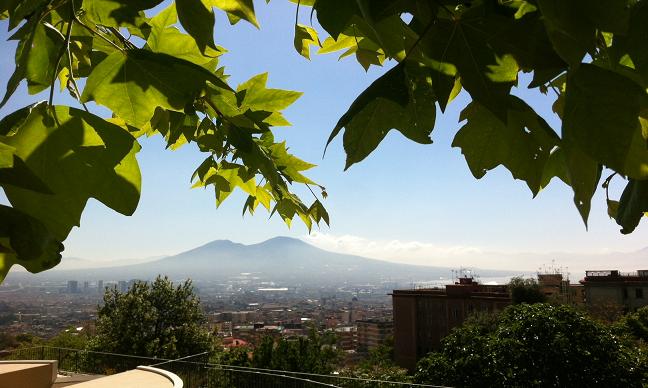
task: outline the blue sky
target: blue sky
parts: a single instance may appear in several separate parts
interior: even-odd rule
[[[302,91],[305,95],[284,113],[294,126],[276,129],[276,137],[286,139],[293,153],[318,165],[308,175],[326,187],[329,194],[325,204],[331,216],[331,226],[316,230],[307,240],[322,247],[398,260],[439,265],[499,267],[505,264],[497,259],[498,253],[514,255],[516,261],[505,263],[521,269],[535,268],[546,263],[547,256],[537,257],[525,253],[572,252],[590,254],[619,251],[633,251],[645,247],[646,226],[642,225],[631,236],[622,236],[614,222],[607,217],[603,193],[599,191],[593,200],[589,232],[584,226],[573,204],[571,190],[556,180],[534,199],[523,182],[513,180],[509,172],[501,166],[479,181],[473,178],[459,149],[449,147],[459,122],[459,113],[468,100],[465,94],[460,95],[443,115],[438,116],[432,145],[417,145],[392,131],[374,154],[345,172],[341,136],[330,146],[325,158],[321,158],[324,145],[332,128],[357,95],[387,69],[373,67],[368,73],[352,59],[337,61],[337,55],[313,55],[309,62],[297,54],[293,47],[294,4],[283,1],[256,2],[261,31],[244,22],[231,27],[223,13],[217,13],[215,41],[230,51],[221,60],[234,85],[258,73],[269,72],[269,86]],[[143,177],[142,197],[137,213],[131,217],[120,216],[93,200],[89,203],[81,221],[81,228],[75,228],[66,242],[66,255],[91,259],[127,259],[178,253],[215,239],[230,239],[238,242],[253,243],[278,235],[307,237],[307,229],[296,221],[290,230],[277,218],[260,211],[254,216],[240,217],[244,196],[234,194],[217,210],[212,190],[190,189],[189,178],[203,157],[191,144],[174,152],[166,151],[160,138],[141,139],[143,148],[138,157]],[[6,23],[2,23],[1,83],[5,83],[13,70],[14,42],[6,43]],[[550,109],[550,102],[539,95],[522,90],[517,93],[528,99],[555,128],[558,124]],[[28,96],[23,84],[7,106],[0,111],[1,116],[44,96]],[[416,252],[404,250],[381,254],[382,247],[407,246],[417,246]],[[552,254],[560,265],[570,266],[568,254]],[[56,103],[76,105],[71,98],[58,94]],[[608,266],[632,269],[632,264],[621,261]],[[303,23],[308,24],[308,11],[302,10]]]

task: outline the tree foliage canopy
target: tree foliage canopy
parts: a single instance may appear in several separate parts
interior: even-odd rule
[[[175,359],[205,352],[212,353],[213,343],[207,330],[203,325],[207,319],[202,311],[199,299],[194,293],[191,281],[186,281],[176,286],[167,278],[158,277],[151,283],[136,281],[127,292],[123,293],[114,288],[107,289],[104,295],[103,304],[97,311],[96,334],[88,343],[88,349],[93,350],[148,357]]]
[[[264,337],[254,351],[251,366],[259,368],[321,374],[330,374],[341,360],[341,353],[334,347],[335,339],[330,333],[319,334],[315,328],[311,328],[308,336],[291,339],[287,338],[280,338],[276,340],[269,336]]]
[[[547,302],[547,297],[542,291],[536,279],[532,278],[514,277],[509,282],[508,286],[513,304],[528,303],[528,304],[539,303]]]
[[[646,365],[645,349],[636,348],[624,338],[615,334],[607,327],[571,307],[545,304],[521,304],[508,307],[495,319],[468,321],[443,340],[441,350],[422,359],[417,366],[416,378],[418,382],[465,387],[497,386],[552,387],[580,386],[595,387],[623,386],[628,387],[642,387],[648,377]]]
[[[196,186],[213,188],[218,205],[237,188],[248,194],[242,211],[253,213],[259,204],[289,223],[297,216],[308,226],[330,219],[318,196],[308,205],[291,191],[292,184],[318,186],[302,173],[314,166],[290,154],[285,143],[274,141],[272,128],[289,124],[280,112],[299,98],[299,93],[266,87],[267,74],[258,75],[233,88],[217,58],[226,51],[214,42],[215,7],[225,11],[232,25],[242,20],[259,27],[251,0],[177,0],[155,15],[144,14],[163,0],[8,0],[0,3],[0,13],[17,43],[15,66],[0,106],[6,103],[24,79],[31,94],[50,89],[49,102],[31,104],[0,120],[0,184],[12,206],[0,206],[0,280],[16,262],[34,273],[53,267],[61,260],[62,242],[79,220],[88,198],[94,198],[122,214],[132,214],[139,200],[140,175],[136,157],[140,136],[162,135],[171,150],[191,142],[207,157],[191,177]],[[353,55],[363,67],[397,63],[359,95],[333,129],[328,143],[342,132],[347,168],[371,154],[392,128],[417,143],[430,144],[438,108],[442,113],[462,89],[472,98],[464,111],[452,146],[460,148],[476,179],[502,164],[515,178],[524,181],[534,196],[555,177],[573,188],[575,204],[586,224],[593,195],[606,168],[605,191],[615,175],[629,180],[619,200],[607,197],[609,213],[627,234],[633,231],[648,208],[648,23],[647,0],[575,1],[539,0],[292,0],[299,7],[312,7],[312,15],[328,35],[321,40],[315,27],[295,23],[294,45],[298,53],[309,59],[312,46],[322,54],[342,51],[340,58]],[[530,73],[532,80],[526,87],[548,94],[562,127],[553,129],[529,102],[513,94],[521,72]],[[53,92],[57,83],[79,101],[79,107],[54,105]],[[90,112],[91,102],[108,108],[113,116],[107,120]]]

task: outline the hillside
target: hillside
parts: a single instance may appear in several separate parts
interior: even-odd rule
[[[340,284],[346,282],[358,283],[384,281],[433,281],[442,277],[447,278],[451,275],[450,268],[399,264],[357,256],[335,253],[317,248],[300,240],[286,237],[278,237],[256,244],[246,245],[224,240],[217,240],[185,252],[143,264],[106,268],[88,268],[81,270],[49,271],[41,275],[50,278],[75,278],[80,276],[91,279],[129,279],[134,278],[149,279],[159,274],[167,275],[173,279],[190,278],[197,280],[218,280],[238,276],[242,273],[251,273],[264,280],[301,284],[305,282],[330,283]],[[511,271],[478,270],[479,275],[483,277],[510,275]]]

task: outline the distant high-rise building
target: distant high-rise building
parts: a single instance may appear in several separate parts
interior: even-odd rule
[[[475,312],[490,312],[502,310],[512,302],[506,285],[483,285],[476,282],[473,278],[463,277],[453,284],[442,288],[402,290],[394,290],[392,294],[393,308],[394,342],[395,361],[400,366],[413,370],[417,361],[431,351],[439,347],[441,339],[450,333],[452,328],[460,326],[469,315]]]
[[[84,281],[83,284],[83,292],[86,293],[89,291],[89,285],[90,285],[89,281]]]
[[[97,285],[97,292],[101,294],[105,293],[104,292],[104,285],[103,280],[98,280]]]
[[[78,293],[78,281],[74,280],[69,280],[67,283],[67,292],[72,293]]]
[[[118,282],[118,290],[123,293],[127,292],[128,290],[128,282],[122,280]]]

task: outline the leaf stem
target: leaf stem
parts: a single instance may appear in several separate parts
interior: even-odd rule
[[[69,41],[68,43],[67,52],[69,71],[69,80],[72,82],[76,96],[75,96],[86,112],[90,113],[86,105],[82,100],[81,102],[81,95],[80,90],[74,76],[73,69],[72,55],[70,50],[69,47]],[[74,23],[70,20],[70,24]]]
[[[616,171],[606,178],[601,187],[605,189],[606,197],[606,198],[608,202],[610,200],[609,195],[609,186],[611,182],[611,181],[617,173]]]
[[[306,186],[314,197],[315,199],[319,201],[319,199],[312,189],[308,183],[305,183]]]
[[[124,46],[124,47],[129,49],[133,49],[137,48],[137,47],[122,35],[119,31],[119,30],[114,27],[109,27],[108,30],[119,39]]]
[[[73,14],[73,17],[76,22],[89,31],[93,34],[99,36],[100,38],[108,43],[118,50],[122,52],[125,52],[125,50],[117,45],[112,41],[104,36],[100,33],[84,23],[78,18],[76,14]]]
[[[69,50],[69,45],[71,34],[72,28],[72,24],[71,20],[68,24],[68,26],[65,37],[64,42],[59,51],[56,62],[53,74],[52,73],[52,78],[48,103],[49,107],[53,106],[54,89],[59,70],[61,61],[66,49]]]
[[[300,5],[301,0],[298,0],[297,5],[295,19],[295,26],[299,25],[298,24],[299,11]]]
[[[403,62],[407,60],[413,51],[427,34],[431,29],[436,19],[431,19],[419,36],[406,53],[405,57],[404,58],[401,62]]]

